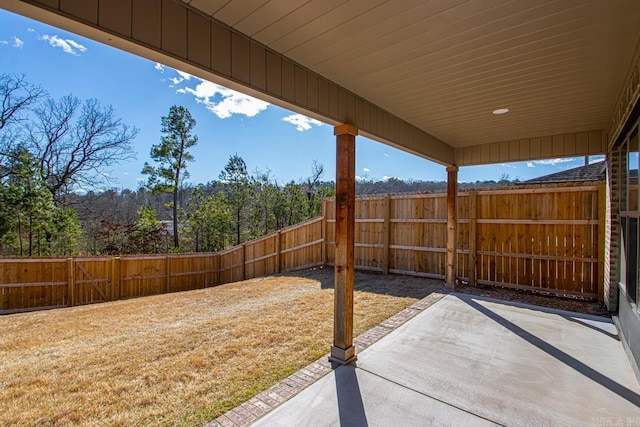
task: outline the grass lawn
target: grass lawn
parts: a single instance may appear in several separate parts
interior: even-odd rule
[[[332,339],[333,313],[333,270],[325,268],[229,284],[213,288],[87,306],[2,316],[0,322],[0,425],[198,425],[211,420],[329,352]],[[442,282],[423,278],[356,273],[354,332],[356,336],[441,287]]]

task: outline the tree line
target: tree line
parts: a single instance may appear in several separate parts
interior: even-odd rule
[[[110,185],[108,170],[110,166],[135,157],[132,143],[139,131],[116,117],[112,106],[104,106],[96,99],[81,100],[73,95],[54,98],[41,88],[31,84],[22,75],[0,74],[0,252],[4,255],[34,256],[51,255],[151,253],[174,251],[214,251],[223,249],[319,214],[321,197],[332,194],[332,186],[320,182],[324,167],[314,163],[311,177],[304,182],[277,183],[269,171],[256,171],[250,174],[244,161],[238,154],[232,155],[217,181],[195,187],[186,185],[188,163],[194,159],[188,150],[199,142],[194,132],[196,122],[185,107],[172,105],[167,116],[161,118],[161,141],[151,147],[152,164],[146,163],[141,172],[149,177],[147,183],[136,191],[97,191]]]
[[[132,142],[138,134],[138,128],[126,124],[115,115],[112,106],[102,106],[97,99],[81,100],[71,95],[53,99],[43,88],[32,85],[22,75],[0,74],[0,254],[24,256],[124,254],[219,251],[314,217],[321,215],[322,198],[334,195],[334,182],[324,180],[324,165],[313,161],[309,176],[296,182],[278,183],[269,170],[249,172],[245,161],[237,154],[231,155],[215,181],[194,186],[188,183],[188,164],[195,159],[189,150],[197,144],[196,122],[186,107],[173,105],[160,121],[161,139],[149,149],[152,163],[145,163],[141,172],[149,178],[138,190],[97,190],[110,186],[108,170],[110,166],[135,157]],[[362,180],[356,184],[357,194],[443,191],[447,184],[440,182],[406,181],[393,178],[384,181]],[[475,187],[504,185],[510,181],[476,183]]]

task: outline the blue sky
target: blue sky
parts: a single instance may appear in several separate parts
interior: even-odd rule
[[[104,105],[112,105],[117,116],[129,125],[139,128],[140,132],[134,143],[137,160],[122,163],[109,171],[113,187],[136,189],[144,179],[140,172],[145,161],[149,161],[150,146],[160,141],[160,118],[168,113],[170,106],[175,104],[187,107],[197,122],[195,130],[200,143],[191,150],[196,160],[188,166],[191,183],[203,183],[216,179],[231,155],[236,153],[244,159],[249,171],[270,169],[273,177],[280,183],[302,179],[310,175],[313,160],[325,165],[325,181],[335,178],[335,141],[332,127],[178,71],[79,36],[0,9],[0,73],[22,73],[30,83],[42,86],[50,95],[57,97],[72,94],[82,99],[97,98]],[[376,180],[392,177],[417,180],[446,180],[446,172],[443,166],[359,136],[356,147],[356,172],[359,177]],[[460,168],[459,181],[496,180],[503,174],[524,180],[581,165],[585,159],[575,158]]]

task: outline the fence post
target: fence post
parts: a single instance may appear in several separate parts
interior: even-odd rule
[[[391,198],[389,194],[384,196],[383,238],[383,274],[389,274],[390,256],[390,246],[391,226],[390,222],[391,210]]]
[[[598,186],[598,264],[597,287],[597,297],[599,302],[604,302],[604,262],[606,246],[606,236],[605,232],[606,216],[607,209],[606,208],[607,203],[606,192],[606,188],[604,184]]]
[[[111,279],[110,300],[113,301],[118,300],[120,292],[119,293],[120,279],[120,257],[113,257],[111,265]]]
[[[276,273],[280,273],[281,271],[281,232],[282,231],[278,230],[276,236],[276,241],[275,245],[276,247]]]
[[[246,280],[246,246],[243,242],[241,250],[242,258],[242,279],[240,280]]]
[[[322,218],[321,223],[321,233],[323,242],[321,248],[321,254],[322,262],[323,266],[327,264],[327,237],[326,233],[327,228],[326,223],[327,223],[326,212],[326,199],[322,198],[321,214]]]
[[[215,280],[214,284],[216,285],[220,285],[221,274],[220,273],[220,259],[221,255],[218,251],[215,255],[215,264],[214,262],[215,268]]]
[[[76,304],[75,285],[75,267],[73,258],[68,258],[67,262],[68,274],[68,306],[72,307]]]
[[[170,256],[166,254],[166,260],[165,258],[166,264],[166,293],[172,292],[171,291],[171,275]]]
[[[446,168],[447,174],[447,217],[446,262],[446,274],[445,285],[451,289],[455,289],[456,282],[457,232],[457,180],[458,166],[450,166]]]
[[[471,190],[468,195],[469,199],[469,266],[470,270],[469,275],[469,286],[476,286],[477,276],[477,190]]]

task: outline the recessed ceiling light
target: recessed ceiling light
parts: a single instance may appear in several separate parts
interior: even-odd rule
[[[510,111],[509,110],[508,108],[500,108],[502,109],[497,109],[492,112],[495,115],[499,115],[504,114]]]

